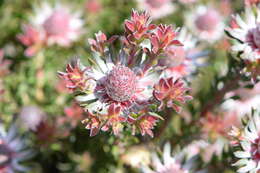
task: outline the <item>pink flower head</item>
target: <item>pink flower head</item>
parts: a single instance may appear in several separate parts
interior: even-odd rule
[[[114,36],[112,37],[108,40],[105,34],[100,31],[99,32],[95,34],[96,40],[94,39],[88,39],[88,41],[91,46],[91,50],[95,52],[98,52],[103,55],[105,52],[107,45],[108,44],[114,42],[117,37],[118,36]]]
[[[192,97],[184,94],[190,89],[185,87],[184,86],[184,82],[180,79],[175,79],[172,77],[165,79],[164,78],[160,79],[159,83],[158,83],[154,86],[154,90],[155,89],[153,93],[155,98],[159,100],[161,103],[160,107],[161,109],[165,106],[169,108],[173,108],[175,111],[179,113],[181,111],[181,107],[177,104],[181,103],[183,104],[187,101],[192,99]]]
[[[112,128],[113,132],[115,135],[119,135],[119,132],[122,130],[123,126],[121,123],[126,121],[126,118],[120,115],[121,111],[121,107],[117,105],[113,104],[109,106],[107,115],[106,115],[108,120],[107,120],[106,124],[102,127],[102,130],[105,131],[109,130],[110,126]]]
[[[197,17],[197,20],[196,18],[195,23],[198,29],[202,31],[210,32],[214,31],[214,30],[217,26],[217,25],[220,20],[220,16],[218,12],[213,9],[208,9],[205,13]]]
[[[44,43],[45,36],[44,32],[41,31],[30,25],[25,25],[24,24],[23,29],[24,34],[17,35],[20,42],[26,46],[27,46],[27,49],[25,51],[25,55],[31,57],[29,56],[34,56],[42,47]]]
[[[58,10],[53,11],[53,13],[47,18],[43,24],[43,28],[44,28],[48,36],[61,36],[61,37],[65,35],[69,30],[69,26],[70,16],[67,12],[60,9]]]
[[[91,135],[96,135],[99,129],[107,132],[110,128],[116,136],[123,130],[125,126],[129,126],[133,129],[138,128],[142,135],[147,134],[153,136],[151,131],[158,117],[150,117],[157,111],[153,108],[153,112],[147,112],[153,107],[159,110],[159,103],[155,98],[159,98],[162,103],[166,100],[170,98],[183,103],[187,97],[181,97],[180,90],[187,91],[177,82],[169,86],[168,90],[175,89],[178,93],[173,99],[173,92],[169,92],[171,97],[166,96],[162,98],[158,96],[161,91],[157,91],[160,87],[154,87],[157,83],[162,71],[157,69],[155,63],[159,58],[160,54],[166,54],[166,47],[178,44],[179,42],[175,40],[175,33],[171,27],[160,25],[155,31],[150,23],[149,16],[145,12],[140,14],[133,10],[131,20],[126,20],[125,25],[125,36],[121,41],[122,47],[117,55],[113,54],[110,49],[112,41],[107,41],[107,37],[103,33],[99,32],[96,36],[96,40],[90,39],[90,42],[94,56],[89,67],[69,66],[67,68],[66,73],[59,73],[63,78],[68,81],[68,86],[72,88],[78,88],[76,99],[84,108],[88,113],[85,123],[87,124],[87,129],[91,129]],[[158,49],[154,54],[150,46],[146,46],[151,44]],[[150,36],[157,40],[155,44],[151,43]],[[169,106],[171,100],[167,100]],[[98,121],[98,127],[94,124]]]
[[[59,72],[60,77],[64,79],[66,83],[66,87],[73,90],[79,89],[84,90],[90,89],[92,87],[91,78],[86,76],[85,73],[88,69],[86,68],[82,69],[79,60],[77,60],[76,64],[72,66],[71,64],[68,64],[66,68],[66,73],[62,72]]]
[[[92,39],[88,39],[88,41],[91,46],[92,51],[100,52],[103,53],[105,48],[105,43],[107,42],[107,38],[105,34],[100,31],[96,34],[95,33],[96,40]]]
[[[135,123],[137,127],[138,127],[140,131],[142,136],[145,136],[143,135],[147,134],[152,137],[154,136],[152,129],[153,129],[157,122],[158,122],[159,118],[148,114],[147,114],[140,116],[136,122],[137,123]]]
[[[224,24],[222,20],[222,16],[219,11],[215,8],[203,6],[199,6],[193,11],[189,13],[186,17],[187,25],[192,32],[201,39],[205,40],[209,42],[213,42],[221,38],[224,33]]]
[[[60,8],[53,9],[51,13],[47,16],[46,17],[42,24],[42,26],[45,31],[47,35],[47,43],[50,44],[56,43],[61,46],[70,46],[70,44],[78,38],[81,33],[81,27],[83,23],[82,23],[81,19],[79,19],[78,15],[72,15],[68,9],[64,7],[58,7]]]
[[[44,38],[46,45],[59,44],[57,45],[64,46],[70,46],[72,42],[76,41],[79,37],[82,32],[81,30],[83,23],[84,22],[80,19],[80,15],[77,13],[72,13],[70,7],[63,6],[60,4],[58,4],[54,7],[46,3],[45,3],[40,7],[36,8],[36,14],[36,15],[31,17],[31,21],[33,28],[39,28],[42,34],[43,32],[44,34]],[[41,13],[37,13],[37,12],[41,11]]]
[[[91,13],[96,14],[102,10],[102,4],[98,1],[100,0],[87,0],[86,4],[85,2],[85,7],[87,11],[88,14],[88,12]]]
[[[130,41],[134,41],[132,42],[143,39],[148,37],[148,31],[154,29],[155,27],[155,25],[151,24],[150,16],[145,12],[139,14],[137,11],[133,10],[131,15],[131,19],[129,20],[125,20],[125,24],[124,22],[126,32],[127,34],[127,39]]]
[[[150,14],[152,19],[156,19],[164,17],[174,12],[175,7],[171,1],[172,0],[137,0],[139,8],[146,11]]]
[[[94,136],[99,132],[101,123],[100,120],[101,119],[97,116],[103,116],[101,115],[95,115],[90,112],[87,112],[87,116],[88,116],[86,119],[82,120],[82,122],[85,126],[85,128],[90,130],[90,136]]]
[[[201,118],[202,130],[204,137],[208,138],[212,140],[216,140],[220,137],[228,138],[228,132],[231,130],[232,126],[236,126],[240,125],[240,120],[238,115],[234,112],[226,112],[222,114],[216,114],[208,113],[206,117],[202,119]]]
[[[178,46],[182,46],[182,44],[177,40],[175,40],[176,34],[176,33],[171,26],[164,25],[160,24],[156,29],[156,30],[150,37],[151,42],[152,46],[152,50],[154,54],[158,54],[163,51],[165,51],[168,47],[173,45]]]

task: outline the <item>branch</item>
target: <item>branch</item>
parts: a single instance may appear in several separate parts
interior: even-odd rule
[[[238,85],[241,78],[241,76],[239,72],[238,74],[232,81],[232,79],[227,81],[222,89],[218,91],[214,94],[213,100],[210,101],[205,104],[202,108],[201,114],[202,116],[206,116],[206,114],[212,110],[215,106],[220,104],[221,103],[223,99],[226,94],[227,93],[237,88]]]

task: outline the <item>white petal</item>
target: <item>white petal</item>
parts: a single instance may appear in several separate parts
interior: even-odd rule
[[[239,158],[250,158],[251,156],[252,155],[248,152],[241,151],[237,151],[233,153],[235,154],[234,155]]]

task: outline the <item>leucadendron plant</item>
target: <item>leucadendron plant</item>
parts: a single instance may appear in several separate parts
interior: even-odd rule
[[[145,12],[139,13],[133,9],[130,20],[125,20],[124,25],[125,31],[123,36],[113,36],[109,38],[101,31],[96,34],[96,39],[89,39],[93,56],[91,59],[90,66],[84,66],[79,59],[73,63],[67,65],[66,72],[59,72],[59,74],[66,82],[66,87],[74,91],[75,98],[85,110],[87,118],[81,122],[90,130],[90,136],[96,135],[100,130],[105,131],[112,129],[113,134],[117,135],[124,130],[130,129],[133,135],[138,131],[143,135],[147,134],[153,138],[153,129],[157,122],[164,119],[160,112],[165,109],[172,109],[179,113],[182,105],[187,101],[193,98],[185,93],[189,90],[181,78],[174,76],[166,75],[163,67],[158,65],[158,60],[166,55],[169,46],[182,46],[182,43],[176,39],[178,34],[178,29],[174,30],[172,26],[162,24],[158,25],[151,24],[150,16]],[[121,49],[116,53],[112,52],[111,48],[115,40],[119,40],[121,44]]]

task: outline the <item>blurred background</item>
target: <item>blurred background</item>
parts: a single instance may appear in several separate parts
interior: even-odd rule
[[[229,72],[232,62],[228,53],[230,46],[223,30],[230,21],[232,13],[241,12],[245,3],[241,0],[76,0],[72,1],[46,0],[0,0],[0,117],[2,138],[0,142],[0,172],[5,173],[9,169],[15,172],[42,173],[76,172],[81,173],[134,173],[141,172],[140,166],[141,162],[150,163],[151,151],[161,153],[165,143],[170,142],[173,149],[179,151],[186,146],[190,147],[188,153],[194,152],[200,155],[197,164],[200,170],[208,169],[210,173],[234,173],[236,169],[232,167],[232,153],[228,148],[224,129],[231,124],[223,124],[234,119],[224,119],[222,115],[234,113],[236,96],[240,94],[240,98],[251,99],[255,94],[246,97],[244,93],[235,92],[231,93],[234,105],[228,108],[228,113],[219,106],[219,110],[205,117],[200,117],[204,105],[213,100],[216,92],[221,89],[226,81],[234,79]],[[109,37],[113,35],[124,35],[124,20],[130,18],[131,9],[146,10],[150,13],[154,24],[172,24],[175,28],[184,26],[196,43],[190,51],[191,59],[189,73],[186,78],[192,89],[194,100],[187,105],[179,116],[173,112],[164,112],[172,117],[161,123],[154,129],[155,137],[137,135],[133,136],[128,132],[116,137],[110,133],[100,133],[94,137],[89,137],[89,131],[85,129],[81,122],[84,118],[83,110],[74,102],[72,93],[65,87],[64,83],[57,75],[57,71],[64,71],[66,64],[77,56],[86,66],[91,59],[90,46],[87,38],[94,38],[96,32],[101,31]],[[47,43],[41,40],[41,32],[44,28],[49,35],[55,35]],[[60,8],[65,9],[66,13],[52,14],[53,10]],[[70,15],[67,19],[63,19],[61,15]],[[212,114],[219,114],[217,121]],[[4,145],[4,141],[9,141],[9,146]],[[115,45],[115,49],[119,49],[119,45]],[[245,108],[245,112],[249,109]]]

